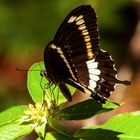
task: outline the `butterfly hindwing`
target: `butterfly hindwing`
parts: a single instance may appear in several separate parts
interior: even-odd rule
[[[105,102],[105,101],[110,95],[113,90],[114,92],[115,85],[117,84],[121,84],[128,85],[131,83],[128,81],[122,81],[117,78],[117,73],[118,73],[116,69],[115,70],[115,65],[113,60],[108,52],[101,50],[99,50],[98,54],[92,62],[87,64],[88,68],[89,75],[89,79],[88,88],[92,90],[94,94],[90,95],[96,99],[102,101],[100,102]],[[95,65],[96,63],[96,67]]]

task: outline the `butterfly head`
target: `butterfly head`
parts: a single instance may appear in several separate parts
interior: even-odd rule
[[[47,77],[47,71],[43,70],[40,71],[40,76],[42,77],[46,76],[44,77]]]

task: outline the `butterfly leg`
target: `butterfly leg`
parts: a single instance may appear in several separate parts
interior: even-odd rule
[[[67,84],[61,83],[58,84],[60,90],[68,101],[71,102],[72,101],[72,97],[70,92],[67,86],[65,85]]]

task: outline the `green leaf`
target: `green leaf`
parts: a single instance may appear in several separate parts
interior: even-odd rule
[[[99,126],[94,126],[86,127],[81,129],[75,133],[75,137],[84,139],[85,138],[87,140],[94,139],[99,140],[103,138],[105,140],[124,140],[136,140],[140,139],[140,126],[139,128],[140,120],[140,111],[136,112],[128,113],[117,115],[113,117],[104,124]]]
[[[82,130],[82,129],[74,135],[76,136],[74,137],[80,138],[78,139],[91,140],[93,139],[98,140],[119,140],[117,137],[117,135],[122,134],[120,133],[112,130],[108,130],[100,128],[95,129],[91,128],[88,129],[84,130]]]
[[[32,98],[35,103],[42,103],[43,94],[43,90],[41,86],[41,85],[43,86],[48,82],[44,80],[45,76],[44,79],[42,76],[41,78],[40,72],[42,69],[46,69],[45,68],[43,64],[43,62],[39,62],[41,63],[36,63],[32,65],[28,72],[27,81],[27,85],[29,93],[30,94]]]
[[[20,125],[17,123],[11,123],[9,124],[5,124],[7,125],[0,126],[0,140],[14,140],[16,139],[24,136],[27,135],[32,132],[33,128],[31,124],[25,125]]]
[[[69,136],[63,135],[59,133],[55,132],[50,132],[49,134],[48,132],[45,138],[45,140],[78,140],[78,138],[74,138]]]
[[[110,111],[117,107],[118,106],[110,102],[106,102],[106,104],[102,104],[93,99],[89,99],[84,101],[83,101],[79,103],[73,105],[65,108],[56,113],[55,117],[60,119],[71,120],[80,120],[89,118],[94,116],[95,115],[105,112]]]
[[[45,88],[49,82],[45,76],[43,78],[40,74],[40,71],[43,70],[45,70],[44,62],[41,62],[33,64],[29,70],[28,75],[27,82],[27,86],[30,94],[32,98],[35,103],[41,103],[43,98],[43,92],[44,92],[43,88],[46,89],[47,93],[46,91],[46,98],[53,99],[57,100],[58,98],[58,105],[64,102],[66,102],[66,100],[62,93],[60,91],[58,87],[59,86],[52,85],[51,87],[47,88]],[[75,89],[76,88],[72,88],[74,87],[68,85],[68,87],[71,93],[74,93]],[[52,92],[53,90],[53,94]]]
[[[8,109],[0,113],[0,126],[4,124],[10,123],[11,122],[19,118],[24,115],[24,111],[26,110],[28,106],[24,105],[18,105],[20,106],[15,106]]]
[[[118,103],[110,101],[106,101],[106,103],[101,105],[104,107],[102,108],[111,109],[115,109],[117,107],[122,105],[124,103]]]
[[[58,123],[58,121],[53,118],[49,118],[48,121],[48,125],[58,132],[64,135],[69,136],[69,134],[66,128]]]

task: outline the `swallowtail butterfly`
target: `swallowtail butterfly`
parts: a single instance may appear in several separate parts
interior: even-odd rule
[[[94,9],[89,5],[82,5],[71,12],[65,19],[59,28],[54,38],[46,47],[44,53],[44,61],[46,70],[44,74],[49,81],[54,84],[58,85],[61,91],[68,101],[72,100],[71,94],[66,84],[68,84],[87,94],[103,104],[110,95],[111,92],[114,91],[114,85],[119,84],[129,85],[131,83],[128,81],[123,81],[118,79],[116,75],[117,75],[117,71],[114,66],[114,62],[109,53],[100,49],[99,46],[99,35],[96,16]]]

